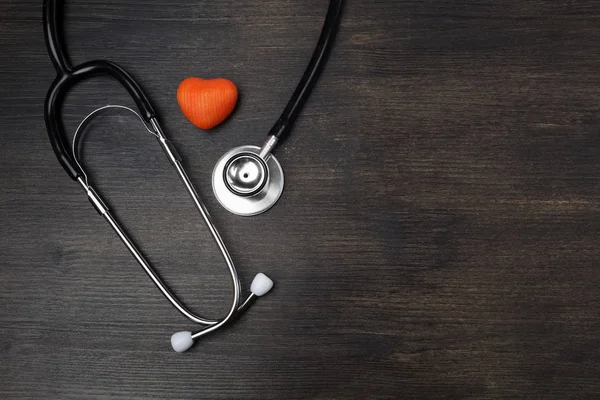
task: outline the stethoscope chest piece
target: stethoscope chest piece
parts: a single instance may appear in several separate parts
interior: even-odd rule
[[[277,202],[282,193],[284,185],[284,179],[282,167],[273,154],[263,152],[259,146],[246,145],[235,148],[224,154],[217,163],[213,171],[212,184],[215,196],[222,206],[232,213],[243,216],[252,216],[265,212]]]

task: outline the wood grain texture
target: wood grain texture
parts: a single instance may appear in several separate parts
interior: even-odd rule
[[[44,130],[43,99],[54,74],[46,53],[41,26],[41,0],[0,1],[0,398],[105,399],[409,399],[600,398],[600,280],[598,235],[600,219],[600,1],[432,1],[348,0],[335,49],[322,77],[289,139],[277,154],[286,171],[286,189],[275,209],[255,218],[234,217],[219,206],[211,193],[210,176],[214,163],[229,147],[260,143],[292,93],[318,37],[327,0],[282,0],[66,1],[67,43],[75,63],[103,57],[119,63],[137,77],[161,114],[163,125],[185,160],[186,167],[230,247],[245,288],[259,269],[274,277],[277,287],[231,328],[206,338],[187,354],[176,355],[167,341],[173,331],[194,328],[161,297],[116,237],[57,163]],[[95,122],[86,142],[85,160],[104,197],[163,276],[192,308],[213,317],[225,313],[230,289],[219,255],[162,152],[134,118],[111,116]],[[207,135],[186,122],[174,99],[179,82],[187,76],[225,77],[234,81],[242,93],[236,112],[226,123]],[[70,133],[91,109],[109,103],[132,104],[121,88],[100,78],[79,86],[68,98],[64,116]]]

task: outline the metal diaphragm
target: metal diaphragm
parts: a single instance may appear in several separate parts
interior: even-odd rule
[[[248,145],[234,148],[223,155],[216,164],[212,177],[213,190],[217,199],[224,208],[237,215],[248,216],[256,215],[264,212],[273,206],[281,195],[284,185],[284,179],[282,167],[275,157],[269,153],[265,160],[259,156],[261,149],[257,146]]]

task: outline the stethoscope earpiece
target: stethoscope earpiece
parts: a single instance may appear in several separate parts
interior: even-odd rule
[[[192,338],[192,331],[181,331],[174,333],[171,337],[171,344],[174,351],[181,353],[186,351],[194,344],[194,340]]]
[[[263,296],[269,292],[274,286],[274,282],[267,276],[263,273],[258,273],[253,280],[251,284],[251,292],[255,295],[259,297]]]

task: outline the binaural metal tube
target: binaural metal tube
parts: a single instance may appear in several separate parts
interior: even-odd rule
[[[239,279],[232,259],[206,208],[194,188],[181,163],[180,158],[172,144],[166,137],[156,119],[152,117],[151,122],[160,145],[175,168],[186,189],[214,239],[227,265],[233,286],[233,293],[231,306],[227,315],[223,319],[215,320],[203,318],[190,311],[186,306],[182,304],[161,279],[116,220],[112,215],[99,196],[84,177],[79,177],[78,181],[86,192],[89,199],[97,210],[107,221],[150,278],[155,285],[176,309],[191,321],[208,327],[193,335],[194,339],[218,329],[229,322],[233,317],[244,312],[254,300],[256,296],[251,293],[240,306],[241,290]],[[77,161],[76,150],[74,156]]]

